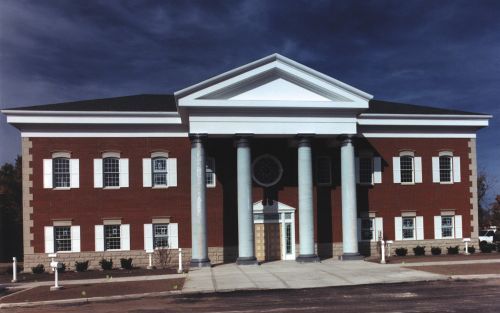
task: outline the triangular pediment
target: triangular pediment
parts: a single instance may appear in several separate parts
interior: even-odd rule
[[[368,101],[373,97],[357,89],[279,55],[273,55],[251,63],[175,93],[180,107],[204,107],[241,108],[288,107],[309,109],[320,108],[358,109],[368,107]]]

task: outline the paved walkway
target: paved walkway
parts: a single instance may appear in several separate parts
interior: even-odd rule
[[[184,285],[183,292],[207,292],[252,289],[289,289],[368,284],[434,280],[447,279],[447,276],[419,271],[405,268],[398,264],[388,264],[384,265],[362,261],[339,261],[330,259],[317,263],[300,264],[292,261],[281,261],[266,263],[259,266],[252,265],[240,266],[233,264],[225,264],[211,268],[191,269]]]

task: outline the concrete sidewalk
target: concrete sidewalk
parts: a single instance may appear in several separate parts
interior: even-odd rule
[[[420,281],[448,279],[448,276],[424,272],[405,268],[398,264],[379,264],[362,261],[340,261],[330,259],[317,263],[300,264],[292,261],[280,261],[265,263],[261,265],[239,266],[235,264],[226,264],[210,268],[190,269],[182,292],[209,292],[251,289],[291,289],[366,284]]]

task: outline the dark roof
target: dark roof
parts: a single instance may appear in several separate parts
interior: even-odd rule
[[[469,112],[460,110],[446,109],[434,107],[401,103],[392,102],[372,99],[369,103],[369,109],[362,113],[383,114],[430,114],[457,115],[485,115],[487,114]]]
[[[86,100],[60,103],[11,108],[11,110],[42,111],[95,111],[138,112],[177,112],[177,107],[174,95],[142,94],[137,95],[100,99]],[[369,104],[369,109],[362,113],[387,114],[434,114],[457,115],[486,115],[484,114],[448,109],[417,105],[392,102],[372,99]]]
[[[119,97],[100,99],[86,100],[70,102],[50,104],[30,106],[27,107],[11,108],[11,110],[44,111],[101,111],[136,112],[175,112],[177,111],[175,99],[173,95],[139,94],[141,95],[135,95]]]

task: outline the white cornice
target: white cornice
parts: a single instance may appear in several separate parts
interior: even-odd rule
[[[149,112],[141,111],[47,111],[25,110],[7,109],[5,110],[1,110],[0,112],[7,115],[26,115],[47,116],[56,115],[79,116],[141,116],[179,116],[179,112],[165,112],[147,111]]]
[[[442,119],[447,118],[456,119],[454,118],[463,119],[461,118],[468,119],[489,119],[493,117],[492,115],[476,115],[470,114],[472,115],[449,114],[397,114],[383,113],[385,114],[377,113],[361,113],[358,118],[430,118],[440,118]]]

